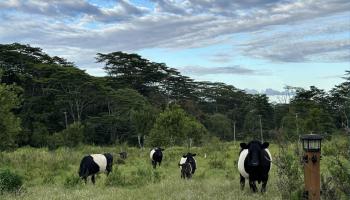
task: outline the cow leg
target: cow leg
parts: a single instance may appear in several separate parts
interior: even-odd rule
[[[245,186],[245,179],[241,174],[240,176],[240,180],[241,190],[243,190]]]
[[[152,160],[152,164],[154,169],[156,168],[156,161]]]
[[[87,184],[87,177],[85,176],[81,178],[84,180],[85,184]]]
[[[95,183],[95,175],[92,175],[91,180],[94,185]]]
[[[255,181],[253,181],[249,180],[249,184],[252,191],[255,192],[257,191],[257,187],[256,186]]]
[[[266,187],[268,179],[268,175],[265,180],[264,178],[262,181],[261,193],[262,191],[262,193],[266,192]]]
[[[161,161],[159,161],[159,167],[161,165]]]
[[[266,192],[266,189],[267,181],[263,181],[262,184],[261,191],[262,193]]]

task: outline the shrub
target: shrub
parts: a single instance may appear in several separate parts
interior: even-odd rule
[[[148,140],[149,145],[154,146],[180,145],[187,141],[191,140],[196,144],[200,143],[202,137],[208,133],[205,127],[193,117],[189,116],[180,106],[176,105],[170,105],[167,109],[158,116],[154,125],[150,132]]]
[[[321,178],[321,194],[322,199],[328,200],[329,199],[340,199],[340,196],[338,192],[337,191],[336,186],[332,177],[326,177],[322,175]]]
[[[277,165],[277,176],[278,178],[277,183],[277,187],[278,187],[282,194],[282,198],[285,199],[299,199],[301,196],[303,190],[302,189],[303,183],[302,178],[301,167],[299,161],[300,160],[297,154],[293,153],[293,151],[289,151],[286,147],[280,146],[280,151],[278,155],[273,163]]]
[[[214,155],[210,157],[209,161],[208,162],[210,168],[217,169],[225,169],[225,159],[221,158],[223,157],[218,156],[218,153],[214,153]]]
[[[23,183],[22,178],[22,177],[8,170],[3,170],[5,171],[0,172],[0,194],[2,194],[4,192],[17,192],[21,188]]]
[[[108,186],[122,186],[126,185],[125,176],[122,176],[121,172],[119,171],[121,170],[116,169],[111,173],[110,173],[106,180],[105,185]]]
[[[55,133],[50,137],[48,145],[50,150],[58,148],[59,146],[63,146],[74,147],[76,146],[83,141],[84,133],[84,126],[79,123],[73,123],[66,129],[65,129],[60,132]]]
[[[323,150],[323,155],[333,158],[326,162],[328,171],[330,175],[329,182],[325,182],[324,189],[327,192],[333,188],[333,186],[339,196],[342,193],[346,195],[350,199],[350,186],[349,188],[350,182],[350,154],[348,153],[350,150],[349,138],[340,137],[338,138],[333,138],[333,140],[329,142],[325,143]]]
[[[71,174],[67,177],[66,178],[64,182],[64,186],[68,188],[71,188],[76,186],[82,183],[80,177],[79,177],[75,174]]]
[[[329,171],[331,175],[332,179],[337,187],[337,189],[344,193],[349,199],[350,197],[350,161],[343,159],[340,158],[336,156],[329,164]]]
[[[125,160],[118,158],[115,160],[115,164],[121,165],[125,164]]]

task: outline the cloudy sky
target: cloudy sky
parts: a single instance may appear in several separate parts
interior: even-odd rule
[[[197,80],[218,81],[233,85],[242,89],[248,88],[263,91],[281,90],[286,85],[305,87],[312,85],[328,90],[342,81],[341,77],[346,70],[350,70],[350,0],[183,0],[42,0],[0,0],[0,43],[10,43],[17,42],[40,47],[49,54],[64,57],[92,75],[103,76],[102,64],[96,64],[94,58],[97,52],[106,53],[116,51],[121,51],[137,53],[150,60],[165,63],[169,66],[177,68],[184,74]]]

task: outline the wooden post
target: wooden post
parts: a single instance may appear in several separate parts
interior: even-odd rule
[[[304,199],[313,200],[320,200],[320,162],[321,146],[322,136],[314,134],[310,134],[308,135],[304,135],[301,137],[304,154],[302,158],[304,167],[304,192],[303,197]]]
[[[305,199],[312,200],[320,200],[320,152],[305,152],[304,155],[304,177],[305,191],[304,195]]]

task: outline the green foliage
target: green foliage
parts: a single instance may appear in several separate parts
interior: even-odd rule
[[[343,160],[338,157],[334,157],[336,158],[330,162],[329,165],[329,171],[333,181],[334,181],[335,185],[337,185],[337,189],[338,189],[343,193],[349,198],[350,196],[350,186],[349,188],[350,182],[350,161],[348,160]]]
[[[340,199],[340,195],[337,191],[337,187],[334,182],[332,177],[326,177],[322,175],[321,176],[321,198],[325,200],[332,199]]]
[[[82,179],[81,181],[80,177],[77,176],[75,172],[74,174],[71,174],[66,177],[64,182],[64,186],[67,188],[72,188],[77,186],[81,184],[82,183]]]
[[[210,168],[217,169],[225,169],[226,165],[225,163],[225,159],[223,159],[220,155],[222,154],[218,153],[214,153],[214,155],[211,155],[209,158],[208,165],[209,163]]]
[[[135,147],[122,147],[127,150],[129,156],[124,165],[113,165],[113,171],[108,177],[104,174],[97,175],[95,186],[90,181],[85,185],[79,178],[77,172],[82,156],[90,153],[105,152],[119,153],[119,146],[87,146],[81,145],[74,148],[67,148],[61,147],[52,152],[44,148],[21,147],[11,152],[0,152],[0,164],[3,168],[10,169],[23,176],[23,181],[27,192],[18,194],[4,193],[0,198],[5,200],[9,199],[27,200],[36,199],[40,197],[48,199],[82,199],[93,196],[97,199],[224,199],[253,199],[257,200],[270,199],[296,199],[300,197],[298,189],[291,191],[291,198],[282,197],[282,192],[288,192],[287,188],[281,189],[281,180],[290,178],[292,183],[296,175],[300,175],[300,171],[293,171],[300,166],[298,158],[295,154],[295,150],[291,144],[284,144],[285,150],[282,155],[287,154],[286,158],[279,161],[278,154],[279,150],[276,144],[271,141],[269,149],[273,157],[273,165],[269,177],[267,193],[263,194],[258,193],[254,194],[250,192],[247,182],[244,190],[240,191],[239,176],[237,169],[237,161],[239,153],[239,141],[235,144],[221,141],[217,138],[212,138],[202,147],[193,147],[189,150],[185,147],[168,147],[164,152],[164,158],[161,166],[154,171],[149,160],[149,152]],[[191,181],[185,181],[181,179],[178,164],[181,155],[188,151],[197,153],[196,159],[198,167]],[[334,154],[322,154],[321,171],[325,178],[324,182],[331,184],[330,191],[334,187],[337,194],[334,199],[340,195],[341,199],[349,199],[338,187],[338,184],[327,177],[333,177],[329,172],[328,161],[334,159]],[[212,156],[216,156],[222,160],[222,167],[214,168],[211,165]],[[279,167],[286,160],[286,168],[291,164],[293,169],[287,168],[280,181]],[[331,146],[328,141],[323,141],[323,150]],[[333,139],[336,144],[345,139],[339,136]],[[296,186],[304,187],[301,180]],[[338,147],[347,148],[343,142]],[[347,152],[340,148],[338,152]],[[292,174],[287,177],[288,171]]]
[[[105,184],[107,186],[124,186],[126,185],[125,178],[120,171],[116,169],[116,170],[113,171],[107,178]]]
[[[196,145],[199,143],[203,135],[208,134],[204,126],[198,122],[192,117],[187,115],[184,110],[179,107],[180,106],[176,105],[171,105],[163,112],[159,115],[150,133],[149,137],[149,141],[151,145],[158,146],[176,145],[182,144],[190,139],[192,139]]]
[[[299,157],[291,151],[282,145],[281,144],[278,155],[273,162],[277,167],[277,175],[278,179],[277,182],[277,186],[282,194],[282,199],[300,199],[302,192],[302,187],[303,183],[302,178],[302,173],[301,166],[299,162]]]
[[[131,144],[137,144],[137,135],[148,134],[150,128],[153,124],[153,119],[155,114],[154,108],[150,106],[146,99],[139,93],[135,90],[126,88],[124,89],[120,89],[116,91],[110,91],[107,95],[106,100],[107,112],[102,112],[95,116],[90,116],[86,121],[86,127],[85,138],[89,143],[102,144],[111,144],[120,143],[127,141]]]
[[[17,108],[20,102],[18,95],[19,88],[13,85],[8,85],[0,84],[0,150],[4,150],[16,147],[16,138],[19,133],[21,129],[20,124],[20,120],[13,112],[14,109]]]
[[[23,184],[22,177],[14,173],[9,170],[1,170],[0,173],[0,194],[4,193],[5,192],[15,192],[19,191]]]
[[[156,111],[151,105],[145,104],[145,105],[139,108],[134,108],[131,113],[131,117],[133,124],[135,128],[136,133],[140,135],[140,136],[147,135],[148,135],[150,131],[154,124],[156,116]]]
[[[70,124],[67,129],[64,129],[63,131],[56,133],[54,133],[51,137],[50,144],[50,148],[56,148],[59,146],[75,147],[83,141],[84,131],[84,127],[82,124],[78,123],[72,123],[74,124]]]
[[[344,82],[337,85],[328,92],[313,86],[308,89],[298,88],[290,103],[276,104],[272,105],[266,95],[251,95],[233,86],[218,82],[199,82],[181,74],[177,69],[169,67],[165,64],[153,62],[135,54],[124,53],[120,51],[97,55],[97,61],[105,64],[106,77],[93,77],[64,59],[46,54],[41,48],[14,43],[12,44],[0,44],[0,83],[0,150],[11,149],[17,146],[31,146],[56,148],[61,145],[75,146],[77,141],[70,142],[65,133],[66,124],[79,123],[84,126],[84,137],[76,139],[86,143],[103,145],[127,142],[132,145],[138,145],[138,136],[153,135],[151,144],[198,144],[207,132],[200,123],[205,124],[212,134],[224,140],[232,139],[233,124],[235,124],[236,138],[243,139],[260,138],[260,118],[264,137],[268,139],[272,131],[279,130],[289,139],[293,140],[297,139],[296,125],[299,129],[299,133],[319,133],[328,137],[340,130],[350,133],[349,123],[350,113],[350,71],[345,71]],[[163,110],[170,102],[174,102],[184,108],[184,114],[173,112],[178,123],[168,128],[158,123],[172,124],[161,120],[167,111],[156,120],[159,110]],[[297,113],[299,117],[297,122],[295,118]]]
[[[334,192],[338,195],[344,194],[348,199],[350,196],[350,153],[350,141],[349,137],[337,136],[339,137],[335,137],[324,145],[323,150],[325,156],[330,156],[328,157],[332,159],[326,159],[326,164],[328,171],[324,178],[328,181],[326,183],[323,187],[324,190],[329,193],[334,193]]]
[[[161,181],[162,177],[162,176],[161,172],[152,169],[150,166],[140,165],[134,170],[129,174],[123,174],[123,172],[119,169],[115,169],[107,178],[105,184],[107,186],[141,186],[146,184],[155,183]]]
[[[231,122],[226,116],[222,114],[216,113],[216,114],[209,116],[205,124],[209,132],[213,135],[222,139],[227,139],[232,138],[233,133],[232,132]]]
[[[42,147],[47,145],[48,141],[49,133],[46,126],[43,124],[38,122],[34,122],[33,125],[33,133],[30,139],[30,142],[32,146],[37,147]]]

